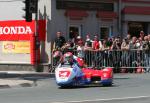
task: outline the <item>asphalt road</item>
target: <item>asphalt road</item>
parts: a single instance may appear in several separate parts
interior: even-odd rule
[[[111,87],[84,87],[74,88],[60,89],[56,84],[54,79],[53,78],[49,79],[40,79],[37,83],[38,85],[33,87],[19,88],[5,89],[1,89],[0,92],[0,102],[3,103],[149,103],[150,99],[150,88],[149,90],[150,84],[150,74],[118,74],[114,76],[114,85]]]

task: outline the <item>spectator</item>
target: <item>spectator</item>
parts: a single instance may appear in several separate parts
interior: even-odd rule
[[[93,41],[91,39],[89,33],[87,36],[86,34],[86,39],[84,48],[85,52],[85,60],[87,61],[85,61],[87,65],[91,65],[92,57],[92,51],[91,53],[92,49],[92,43]]]
[[[73,37],[75,44],[76,44],[78,40],[77,41],[78,34],[79,36],[78,32],[73,32]]]
[[[94,67],[97,67],[98,65],[97,59],[98,61],[100,54],[101,53],[97,51],[102,50],[102,45],[101,41],[98,40],[98,36],[96,35],[95,34],[94,39],[92,45],[93,51],[94,49],[93,53],[94,53],[93,57],[92,61],[93,59],[93,63],[92,63]]]
[[[66,51],[69,52],[73,52],[73,51],[75,47],[75,44],[70,38],[64,46],[63,45],[63,49],[66,53]]]
[[[138,50],[137,45],[137,38],[136,37],[132,37],[132,41],[129,43],[129,47],[130,53],[129,51],[130,55],[129,53],[130,59],[129,64],[130,62],[130,67],[133,67],[137,66],[137,55],[138,57],[137,52],[137,48]],[[132,73],[134,70],[133,68],[130,68],[129,71],[130,72]]]
[[[92,43],[93,41],[91,39],[89,34],[87,34],[86,36],[85,47],[84,45],[85,50],[92,50]]]
[[[102,49],[103,51],[108,50],[111,48],[107,45],[108,40],[106,39],[105,38],[102,42]]]
[[[148,34],[148,40],[150,43],[150,34]]]
[[[53,66],[57,66],[61,61],[63,59],[62,56],[62,52],[60,51],[55,51],[53,54]]]
[[[143,42],[141,38],[138,38],[136,41],[136,46],[135,44],[136,48],[136,49],[141,50],[142,50],[142,48]]]
[[[129,50],[129,42],[127,38],[123,39],[123,41],[121,45],[121,50]]]
[[[109,38],[106,44],[109,48],[110,46],[110,50],[113,43],[114,39],[114,38]]]
[[[123,66],[127,66],[129,59],[129,51],[128,53],[129,47],[129,42],[127,38],[123,39],[123,41],[121,45],[122,54],[121,59],[122,57],[122,63],[121,61],[122,65]]]
[[[121,54],[121,50],[120,52],[121,48],[121,42],[120,37],[116,37],[114,41],[113,42],[112,47],[111,45],[111,50],[113,50],[113,56],[112,57],[113,65],[115,68],[114,67],[114,72],[119,72],[120,71],[119,66],[120,68]]]
[[[142,47],[143,50],[149,50],[150,48],[150,44],[148,36],[145,36],[144,39]]]
[[[107,44],[108,40],[106,39],[105,38],[102,42],[102,46],[101,59],[98,61],[101,61],[102,65],[103,66],[107,66],[108,65],[108,61],[107,63],[108,59],[110,62],[110,57],[109,59],[110,55],[110,51],[109,53],[110,48]]]
[[[79,42],[77,46],[77,54],[79,58],[80,56],[80,58],[84,59],[84,46],[82,42]]]
[[[144,54],[145,68],[146,66],[145,71],[146,72],[150,72],[150,57],[149,52],[150,54],[149,50],[150,52],[150,43],[147,35],[146,37],[145,35],[143,45],[143,49],[144,51],[143,50]]]
[[[66,41],[64,37],[63,37],[61,32],[59,30],[56,34],[57,38],[56,36],[53,47],[53,50],[57,50],[60,49],[58,50],[63,49],[61,48],[65,45]]]
[[[101,41],[99,41],[97,36],[95,34],[94,39],[92,45],[93,50],[101,50],[102,49],[102,45]]]
[[[129,32],[127,35],[127,38],[126,38],[128,41],[129,43],[131,40],[131,34]]]
[[[111,48],[111,50],[120,50],[121,48],[121,43],[120,38],[116,38],[115,41],[113,41]]]
[[[144,40],[144,35],[145,35],[144,31],[140,31],[140,37],[142,40],[143,42]]]
[[[129,46],[130,51],[132,49],[137,49],[136,43],[137,39],[136,37],[132,37],[132,41],[130,41]]]
[[[84,45],[83,38],[82,40],[81,36],[77,36],[77,39],[76,46],[81,45],[81,44]]]

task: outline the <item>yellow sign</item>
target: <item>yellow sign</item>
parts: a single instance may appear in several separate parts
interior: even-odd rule
[[[5,53],[21,53],[22,54],[26,53],[30,53],[30,42],[28,41],[4,41],[2,45],[2,52]]]

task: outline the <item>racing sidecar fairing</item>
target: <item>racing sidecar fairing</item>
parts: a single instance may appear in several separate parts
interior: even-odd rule
[[[55,70],[55,76],[57,85],[62,87],[75,86],[81,86],[93,84],[97,84],[105,86],[111,86],[113,81],[113,72],[112,68],[107,68],[107,67],[103,69],[99,70],[95,70],[91,68],[82,68],[81,70],[77,64],[69,65],[62,65],[60,64]]]

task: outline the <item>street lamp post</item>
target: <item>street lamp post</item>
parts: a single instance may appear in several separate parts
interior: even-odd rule
[[[39,27],[38,24],[38,0],[36,0],[37,2],[34,3],[36,3],[36,7],[35,18],[35,69],[37,72],[38,68],[38,52],[40,44],[39,39],[38,35],[39,37],[38,31]]]

